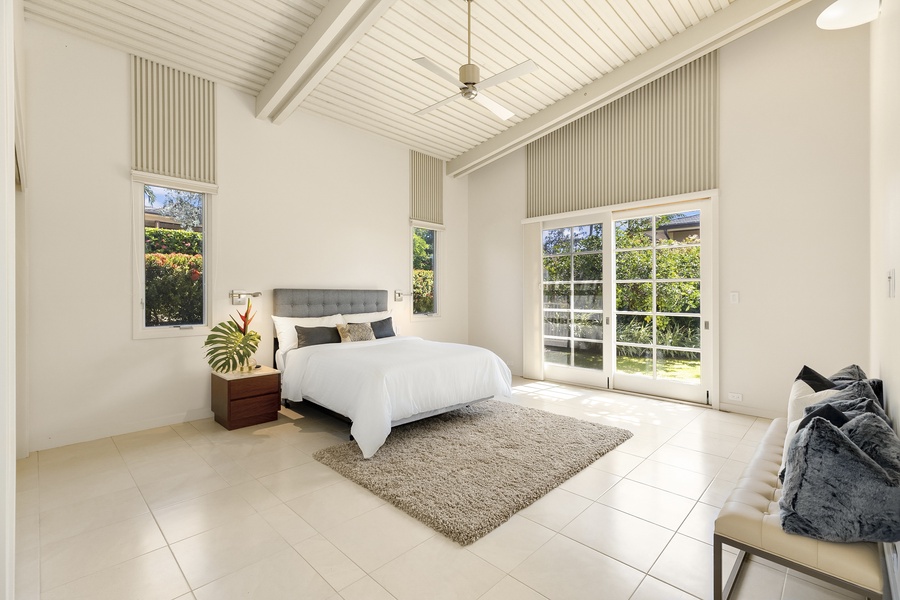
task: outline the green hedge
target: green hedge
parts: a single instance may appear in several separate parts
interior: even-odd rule
[[[435,313],[434,285],[434,270],[414,269],[413,274],[413,302],[414,314]]]
[[[202,233],[190,231],[154,228],[147,227],[145,231],[145,253],[150,254],[156,253],[165,254],[178,254],[197,255],[202,253]]]
[[[203,321],[203,279],[202,275],[203,259],[201,254],[189,254],[147,253],[145,257],[145,326],[166,326],[198,324]]]

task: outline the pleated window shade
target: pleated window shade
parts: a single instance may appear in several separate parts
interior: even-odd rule
[[[527,217],[538,217],[716,188],[718,184],[718,78],[717,52],[712,52],[662,77],[527,145]]]
[[[410,219],[419,222],[443,225],[443,191],[444,161],[416,151],[410,150]]]
[[[216,90],[214,82],[132,55],[133,111],[133,170],[216,185]]]

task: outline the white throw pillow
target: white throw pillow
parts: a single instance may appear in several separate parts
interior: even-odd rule
[[[298,347],[298,340],[295,326],[308,327],[331,327],[344,323],[342,315],[338,314],[323,317],[311,318],[298,318],[271,316],[274,323],[280,351],[286,351]]]
[[[788,423],[803,419],[805,415],[805,408],[821,401],[836,394],[839,390],[835,389],[830,389],[816,392],[806,383],[801,380],[796,380],[792,386],[788,407],[787,416]]]
[[[342,316],[345,324],[362,323],[370,323],[380,321],[391,316],[391,310],[367,313],[343,314]]]
[[[780,468],[778,471],[780,477],[783,473],[785,468],[787,456],[791,441],[797,433],[799,425],[802,419],[796,419],[798,420],[791,421],[788,426],[783,449],[783,454]]]

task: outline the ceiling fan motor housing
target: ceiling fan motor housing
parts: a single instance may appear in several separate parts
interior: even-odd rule
[[[469,63],[459,67],[459,81],[469,86],[474,85],[480,82],[480,73],[479,68],[477,65]]]

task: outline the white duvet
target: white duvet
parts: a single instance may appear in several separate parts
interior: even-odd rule
[[[491,351],[473,346],[427,341],[420,338],[398,336],[373,341],[309,346],[290,350],[284,356],[283,397],[298,402],[305,397],[352,420],[351,432],[366,459],[372,457],[390,433],[391,423],[418,414],[493,396],[511,396],[511,373],[506,364]]]

